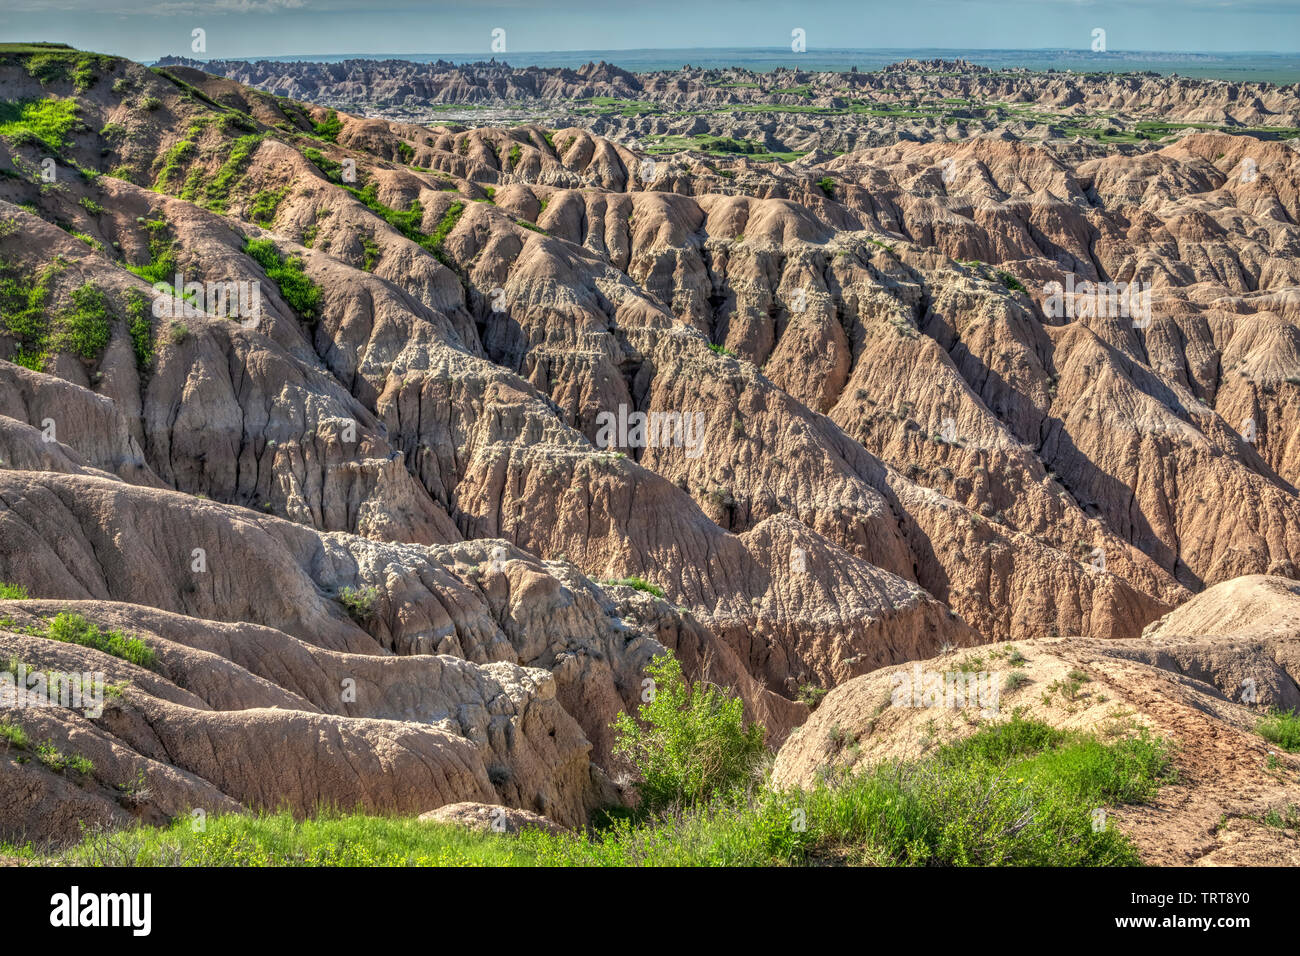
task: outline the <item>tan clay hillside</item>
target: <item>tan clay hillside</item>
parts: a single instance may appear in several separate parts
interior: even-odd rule
[[[1152,804],[1112,810],[1115,825],[1137,843],[1145,863],[1163,865],[1300,865],[1300,843],[1294,830],[1267,823],[1270,813],[1289,817],[1300,799],[1299,761],[1255,732],[1261,708],[1295,708],[1300,702],[1300,630],[1300,585],[1283,578],[1256,576],[1215,586],[1150,627],[1140,639],[1129,641],[1060,638],[992,645],[884,670],[857,678],[829,693],[808,722],[794,732],[778,754],[773,777],[780,787],[801,787],[884,760],[922,756],[943,743],[963,737],[998,717],[983,710],[983,697],[959,708],[916,706],[914,671],[942,676],[982,672],[996,673],[997,708],[1063,728],[1091,731],[1110,741],[1145,730],[1174,742],[1177,782],[1162,788]],[[1185,636],[1185,626],[1192,624],[1196,637]]]
[[[645,156],[580,129],[426,127],[333,113],[181,67],[157,72],[126,61],[71,54],[0,57],[0,96],[15,125],[0,140],[0,575],[32,598],[0,602],[0,655],[39,669],[104,671],[115,688],[100,716],[35,711],[29,736],[91,757],[96,773],[79,786],[38,762],[9,763],[0,797],[0,837],[72,838],[78,820],[158,822],[189,808],[345,806],[415,814],[456,802],[501,802],[573,826],[626,785],[609,723],[640,700],[646,662],[671,648],[691,675],[735,688],[775,749],[809,717],[808,700],[884,667],[1007,640],[1070,648],[1154,647],[1143,629],[1205,589],[1245,575],[1300,576],[1300,463],[1292,438],[1300,405],[1300,162],[1292,145],[1201,133],[1149,153],[1069,162],[1046,146],[995,139],[885,146],[800,165]],[[1070,280],[1151,282],[1151,320],[1053,314],[1043,284]],[[140,639],[157,658],[147,667],[47,637],[60,611]],[[253,309],[234,315],[205,290],[256,282]],[[637,412],[660,424],[648,444],[607,423]],[[1248,715],[1225,704],[1214,724],[1248,739]],[[198,290],[159,294],[178,274]],[[1149,672],[1118,655],[1108,667]]]

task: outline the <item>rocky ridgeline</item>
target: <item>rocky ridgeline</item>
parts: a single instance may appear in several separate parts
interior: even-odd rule
[[[906,60],[876,72],[814,72],[783,68],[760,74],[742,69],[683,69],[634,74],[603,62],[573,68],[513,68],[498,62],[464,64],[353,60],[337,63],[163,59],[161,65],[200,69],[284,96],[391,119],[434,123],[451,117],[471,125],[491,125],[495,114],[557,126],[581,126],[601,135],[653,137],[664,147],[683,137],[724,137],[753,143],[773,152],[846,151],[891,143],[901,138],[928,143],[1004,134],[1020,140],[1084,140],[1102,152],[1146,150],[1180,130],[1218,128],[1266,137],[1293,134],[1300,125],[1300,92],[1293,86],[1166,77],[1151,73],[1116,74],[993,70],[961,60]]]

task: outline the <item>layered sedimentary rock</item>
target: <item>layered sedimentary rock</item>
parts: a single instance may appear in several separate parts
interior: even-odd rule
[[[645,663],[671,649],[690,675],[734,687],[775,748],[809,716],[807,700],[883,668],[989,642],[1073,636],[1117,646],[1195,595],[1245,574],[1297,578],[1300,520],[1292,424],[1300,388],[1297,151],[1282,143],[1201,131],[1140,154],[1075,152],[994,137],[942,143],[903,142],[787,164],[692,154],[651,157],[580,128],[423,126],[334,113],[182,67],[161,74],[120,60],[97,61],[95,83],[33,79],[21,57],[0,61],[6,98],[62,97],[76,113],[57,141],[0,138],[0,318],[0,580],[31,595],[0,605],[3,653],[34,667],[104,671],[119,688],[98,716],[42,709],[27,735],[88,756],[95,768],[81,787],[40,761],[7,759],[25,782],[3,798],[3,834],[71,838],[73,818],[164,820],[190,808],[344,805],[415,814],[452,802],[501,803],[574,827],[625,783],[610,722],[642,701]],[[61,611],[141,640],[156,656],[151,668],[47,638]],[[1050,283],[1149,286],[1141,315],[1059,307]],[[211,295],[254,283],[255,309]],[[56,160],[52,186],[39,173],[47,152]]]

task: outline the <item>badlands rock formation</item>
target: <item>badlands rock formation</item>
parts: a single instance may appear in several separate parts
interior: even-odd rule
[[[337,113],[184,67],[154,71],[126,61],[58,53],[0,57],[0,95],[21,129],[0,140],[0,577],[31,597],[0,602],[0,656],[36,669],[103,671],[115,689],[97,716],[56,708],[17,715],[29,737],[93,761],[85,780],[1,753],[0,838],[71,839],[79,822],[163,821],[191,808],[342,806],[415,814],[460,801],[507,805],[573,827],[625,785],[609,723],[640,700],[645,662],[670,648],[691,675],[735,687],[775,748],[808,717],[807,699],[886,667],[984,643],[1074,637],[1139,656],[1113,658],[1138,672],[1145,627],[1204,590],[1247,574],[1300,578],[1297,421],[1300,407],[1300,165],[1290,144],[1200,131],[1138,154],[1068,150],[996,137],[884,146],[786,164],[689,152],[653,158],[580,128],[425,126]],[[1152,287],[1144,316],[1057,308],[1045,284],[1139,281]],[[47,637],[63,611],[143,641],[156,657],[149,668]],[[230,309],[251,282],[255,308]]]
[[[734,139],[726,150],[765,153],[861,150],[898,141],[950,141],[997,133],[1018,139],[1053,140],[1073,152],[1102,145],[1129,150],[1142,149],[1172,133],[1192,129],[1252,130],[1264,136],[1293,135],[1300,124],[1300,90],[1265,83],[1191,79],[1152,73],[1130,74],[993,70],[961,60],[908,60],[871,72],[818,72],[784,68],[761,74],[738,68],[699,68],[633,73],[600,61],[580,68],[517,68],[495,61],[466,64],[355,59],[332,63],[267,61],[195,60],[167,57],[159,64],[204,70],[277,95],[405,122],[436,123],[452,118],[482,125],[491,118],[530,119],[552,126],[576,125],[612,139],[636,139],[655,149],[702,136]]]

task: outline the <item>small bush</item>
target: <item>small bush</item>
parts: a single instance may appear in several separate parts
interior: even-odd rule
[[[375,587],[371,586],[360,588],[346,586],[339,590],[339,600],[351,618],[361,624],[373,616],[379,593]]]
[[[72,306],[61,313],[59,323],[61,328],[56,344],[57,348],[71,352],[84,359],[91,360],[96,359],[108,345],[111,335],[111,316],[104,293],[92,283],[86,283],[71,292]]]
[[[328,158],[318,150],[311,148],[303,149],[303,155],[330,179],[339,181],[342,167],[340,163]]]
[[[704,682],[690,688],[682,674],[680,663],[669,653],[655,658],[645,669],[654,682],[653,699],[639,707],[638,720],[621,713],[613,725],[618,735],[615,752],[629,758],[639,777],[640,811],[650,812],[695,805],[714,796],[739,789],[751,782],[764,750],[764,729],[759,723],[744,727],[742,700]]]
[[[82,775],[90,775],[94,769],[93,762],[83,756],[66,754],[53,746],[52,742],[48,740],[35,746],[33,751],[38,760],[50,770],[57,773],[69,771]]]
[[[235,140],[226,159],[206,188],[204,198],[207,205],[216,212],[224,212],[230,190],[243,173],[245,166],[264,138],[263,134],[252,134]]]
[[[1259,735],[1289,752],[1300,752],[1300,715],[1295,711],[1283,711],[1279,710],[1260,720],[1256,730]]]
[[[6,748],[28,749],[30,745],[30,739],[22,727],[6,718],[0,721],[0,740],[6,744]]]
[[[816,184],[828,198],[833,198],[835,194],[836,185],[833,179],[829,175],[818,180]]]
[[[1027,292],[1026,287],[1011,273],[1001,270],[996,270],[994,275],[1008,290],[1023,293]]]
[[[30,596],[27,588],[21,585],[0,581],[0,600],[27,600]]]
[[[805,684],[800,687],[797,699],[801,702],[808,706],[811,710],[815,710],[829,692],[827,689],[811,684]]]

